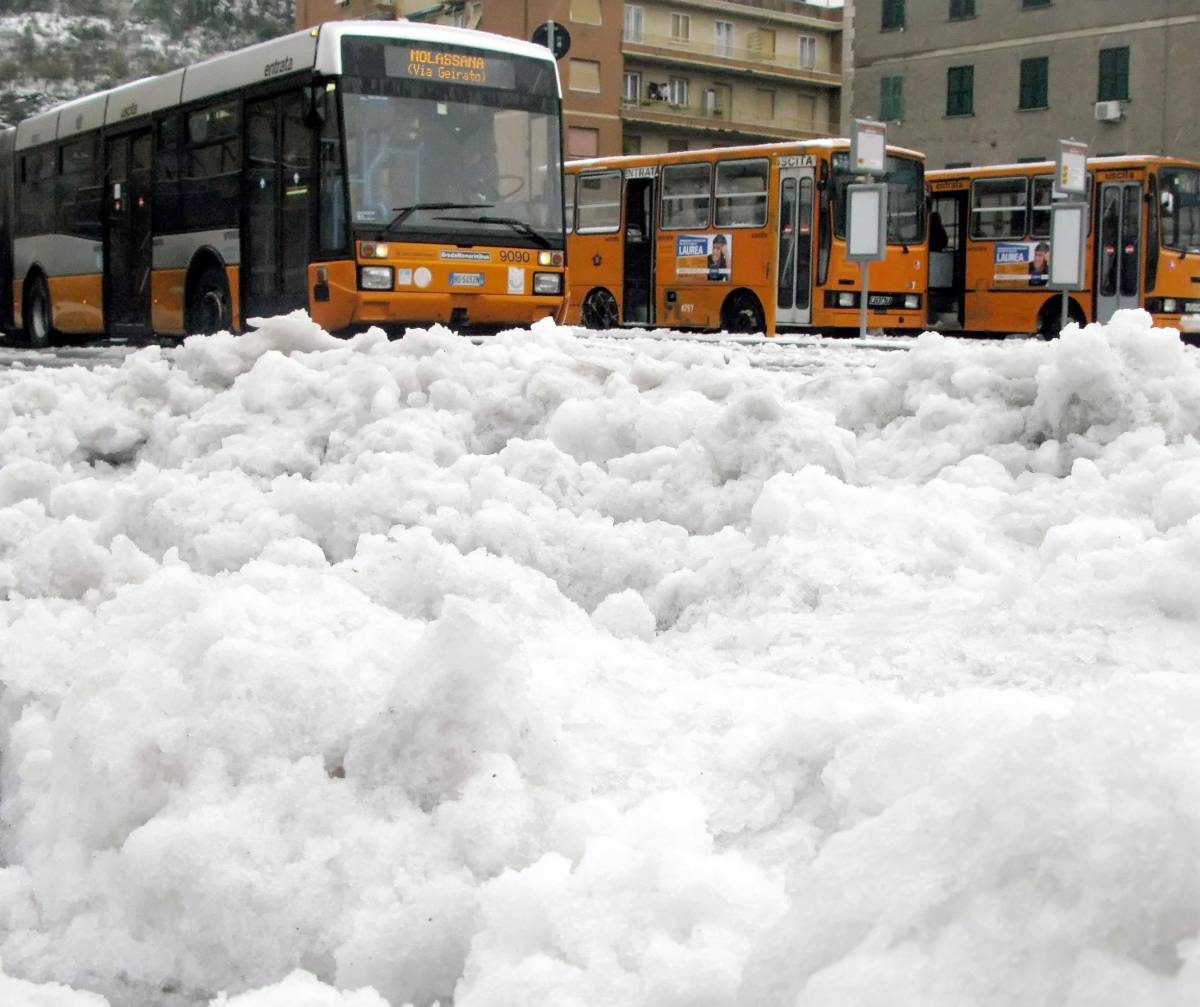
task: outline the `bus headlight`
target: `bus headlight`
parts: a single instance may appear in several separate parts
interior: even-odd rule
[[[858,299],[856,294],[852,292],[839,292],[837,296],[838,307],[856,307]]]
[[[392,266],[360,266],[359,281],[360,288],[366,290],[391,290],[394,285],[394,275]]]
[[[562,266],[564,262],[564,253],[560,251],[542,251],[538,253],[538,264],[541,266]]]
[[[1168,314],[1173,314],[1177,312],[1178,308],[1177,302],[1175,298],[1164,298],[1162,302],[1162,312]]]
[[[533,282],[533,293],[541,295],[559,295],[562,291],[562,273],[545,273],[535,272]]]
[[[904,301],[904,308],[910,310],[917,310],[920,306],[920,295],[906,295]]]
[[[389,254],[389,247],[387,243],[365,242],[361,242],[361,254],[363,258],[387,258]]]

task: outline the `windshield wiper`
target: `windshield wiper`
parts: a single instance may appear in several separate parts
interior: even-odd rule
[[[531,240],[540,247],[548,249],[552,248],[551,243],[541,234],[526,222],[516,218],[509,217],[481,215],[473,217],[452,217],[448,216],[434,218],[440,220],[455,220],[478,223],[505,225]]]
[[[449,202],[425,202],[423,203],[416,203],[400,207],[393,207],[393,211],[398,213],[386,226],[383,230],[388,231],[398,226],[414,212],[422,210],[436,210],[490,208],[495,205],[491,203],[473,203],[469,204]]]

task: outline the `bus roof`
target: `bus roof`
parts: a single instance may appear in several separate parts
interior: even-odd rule
[[[569,170],[580,170],[596,167],[619,167],[663,163],[684,163],[696,160],[697,156],[704,158],[731,155],[750,155],[765,156],[771,154],[787,155],[803,153],[810,150],[850,150],[850,140],[846,138],[824,138],[811,140],[775,141],[735,146],[697,149],[657,154],[642,154],[616,155],[567,161],[565,167]],[[918,151],[888,144],[887,149],[889,154],[909,157],[916,160],[924,161],[926,155]]]
[[[955,178],[967,178],[984,174],[1013,174],[1053,172],[1056,166],[1056,161],[1046,160],[1045,161],[982,165],[959,168],[927,169],[927,175],[942,179]],[[1091,168],[1112,168],[1124,166],[1142,166],[1159,163],[1178,164],[1196,164],[1200,163],[1187,159],[1163,155],[1139,154],[1135,155],[1119,155],[1087,158],[1087,165]]]
[[[111,125],[179,104],[185,104],[268,79],[307,69],[331,76],[343,73],[341,40],[347,36],[397,39],[428,44],[454,45],[556,62],[548,48],[533,43],[473,30],[401,20],[397,21],[333,21],[228,53],[160,75],[126,83],[111,89],[75,99],[17,123],[16,149],[23,149],[103,125]]]

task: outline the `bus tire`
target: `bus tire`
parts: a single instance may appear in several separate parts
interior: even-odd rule
[[[188,334],[209,335],[222,331],[230,331],[232,327],[232,305],[228,282],[224,270],[211,263],[200,268],[188,288],[185,328]]]
[[[1044,340],[1051,340],[1059,337],[1061,330],[1061,301],[1060,297],[1053,297],[1044,303],[1039,313],[1037,335]],[[1072,297],[1068,302],[1068,319],[1081,327],[1087,323],[1081,307]]]
[[[727,298],[722,308],[721,317],[722,328],[731,333],[744,334],[763,333],[765,329],[765,315],[759,299],[749,290],[737,290]]]
[[[54,335],[52,320],[52,306],[47,282],[40,273],[33,273],[27,281],[24,297],[22,319],[23,325],[22,332],[25,344],[35,348],[44,348],[49,345]]]
[[[610,329],[615,328],[620,324],[618,306],[615,298],[611,292],[605,288],[596,288],[586,295],[581,308],[581,316],[584,326],[590,329]]]

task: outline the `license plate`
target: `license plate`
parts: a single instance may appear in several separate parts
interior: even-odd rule
[[[483,273],[474,273],[452,272],[450,275],[450,285],[453,287],[483,287],[485,281]]]
[[[869,306],[874,307],[890,307],[892,303],[892,299],[890,295],[881,295],[871,294],[868,299]]]

